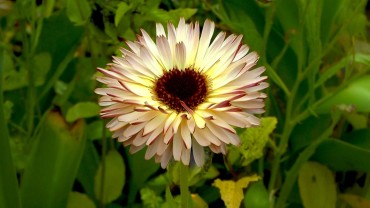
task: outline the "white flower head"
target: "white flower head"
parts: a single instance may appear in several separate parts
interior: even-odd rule
[[[99,82],[103,83],[108,87],[95,89],[95,92],[101,96],[99,104],[104,107],[101,111],[101,118],[112,118],[106,127],[113,132],[113,137],[126,146],[130,146],[130,152],[134,153],[147,146],[145,158],[149,159],[153,157],[164,169],[172,158],[188,166],[192,157],[197,166],[203,166],[205,158],[204,148],[209,148],[213,152],[226,154],[226,144],[239,145],[240,140],[233,127],[246,128],[260,124],[259,119],[253,115],[263,113],[265,94],[259,91],[269,86],[265,81],[268,77],[260,75],[265,71],[264,67],[254,68],[259,58],[256,52],[250,52],[247,45],[242,44],[242,36],[232,35],[228,36],[222,31],[212,40],[215,24],[209,20],[205,21],[202,31],[200,31],[198,22],[187,24],[182,17],[177,27],[168,22],[167,33],[161,24],[156,24],[156,38],[154,42],[145,30],[141,30],[142,34],[135,42],[127,41],[128,49],[122,48],[122,57],[113,57],[113,63],[108,65],[108,69],[97,69],[105,75],[98,78]]]

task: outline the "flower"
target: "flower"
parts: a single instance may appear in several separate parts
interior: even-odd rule
[[[127,41],[129,49],[121,48],[122,57],[113,57],[113,63],[108,65],[108,69],[97,68],[105,75],[96,79],[105,84],[107,88],[98,88],[94,91],[101,96],[99,104],[104,107],[101,111],[101,118],[113,118],[106,126],[113,133],[113,137],[126,146],[130,146],[130,152],[134,153],[147,146],[145,158],[149,159],[154,156],[156,161],[161,163],[162,168],[166,168],[171,158],[188,166],[192,157],[197,166],[203,166],[205,159],[204,148],[208,148],[213,152],[226,154],[226,144],[239,145],[241,141],[233,127],[245,128],[261,124],[259,120],[254,114],[263,113],[265,93],[258,92],[267,87],[266,76],[260,76],[265,70],[264,66],[253,69],[259,58],[256,52],[248,53],[249,49],[247,45],[242,44],[242,35],[233,35],[226,36],[226,32],[220,32],[211,42],[216,24],[207,19],[201,32],[198,22],[187,24],[182,17],[177,27],[169,22],[167,26],[167,34],[162,24],[156,24],[156,39],[154,43],[146,31],[141,30],[142,34],[135,42]]]

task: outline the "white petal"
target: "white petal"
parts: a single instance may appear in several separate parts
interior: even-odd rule
[[[204,24],[201,36],[199,43],[196,59],[194,68],[200,68],[204,60],[204,56],[208,48],[214,31],[215,25],[213,22],[207,19]]]
[[[181,153],[183,148],[183,142],[181,138],[181,135],[178,133],[177,132],[174,136],[172,144],[173,146],[173,154],[175,161],[179,161],[181,157]]]
[[[166,35],[163,25],[159,23],[156,23],[156,35],[159,36],[166,36]]]
[[[191,148],[191,135],[189,130],[187,126],[187,122],[184,120],[181,124],[181,135],[184,142],[186,148],[189,149]]]
[[[182,161],[184,165],[189,165],[190,161],[190,156],[191,150],[189,149],[184,148],[182,153],[181,156],[181,161]]]
[[[205,160],[204,151],[203,147],[199,145],[196,141],[193,141],[193,155],[196,165],[200,167],[203,166]]]

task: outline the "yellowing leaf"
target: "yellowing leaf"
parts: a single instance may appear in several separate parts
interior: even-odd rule
[[[261,119],[261,126],[246,129],[240,136],[242,143],[237,149],[238,149],[240,153],[244,156],[245,160],[246,161],[242,164],[245,166],[249,164],[256,159],[260,158],[263,154],[263,150],[267,142],[268,142],[269,136],[273,131],[275,128],[277,123],[277,119],[274,117],[266,117]]]
[[[330,208],[334,208],[336,204],[336,189],[334,177],[331,171],[327,167],[316,162],[306,162],[301,168],[299,172],[298,183],[301,197],[305,208],[314,208],[321,207]]]
[[[243,188],[249,187],[248,186],[250,182],[259,181],[260,177],[256,175],[251,175],[253,176],[247,176],[240,179],[236,182],[231,180],[225,180],[223,181],[219,179],[216,179],[212,185],[220,189],[220,191],[221,197],[225,204],[227,208],[239,208],[244,195],[243,192]]]
[[[94,192],[97,198],[105,204],[111,202],[116,199],[120,196],[125,183],[125,165],[122,157],[116,150],[112,150],[107,153],[103,166],[102,162],[99,167],[95,176]],[[102,176],[105,178],[102,180]],[[103,173],[104,170],[104,175]]]
[[[338,196],[342,201],[346,202],[350,207],[355,208],[359,208],[370,207],[370,201],[366,199],[356,195],[350,194],[342,194]]]

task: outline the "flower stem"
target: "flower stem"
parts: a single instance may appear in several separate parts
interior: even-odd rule
[[[189,168],[186,164],[185,166],[180,160],[179,176],[180,178],[180,185],[181,203],[181,208],[186,208],[191,207],[191,202],[190,198],[189,185],[188,179],[189,175]]]

